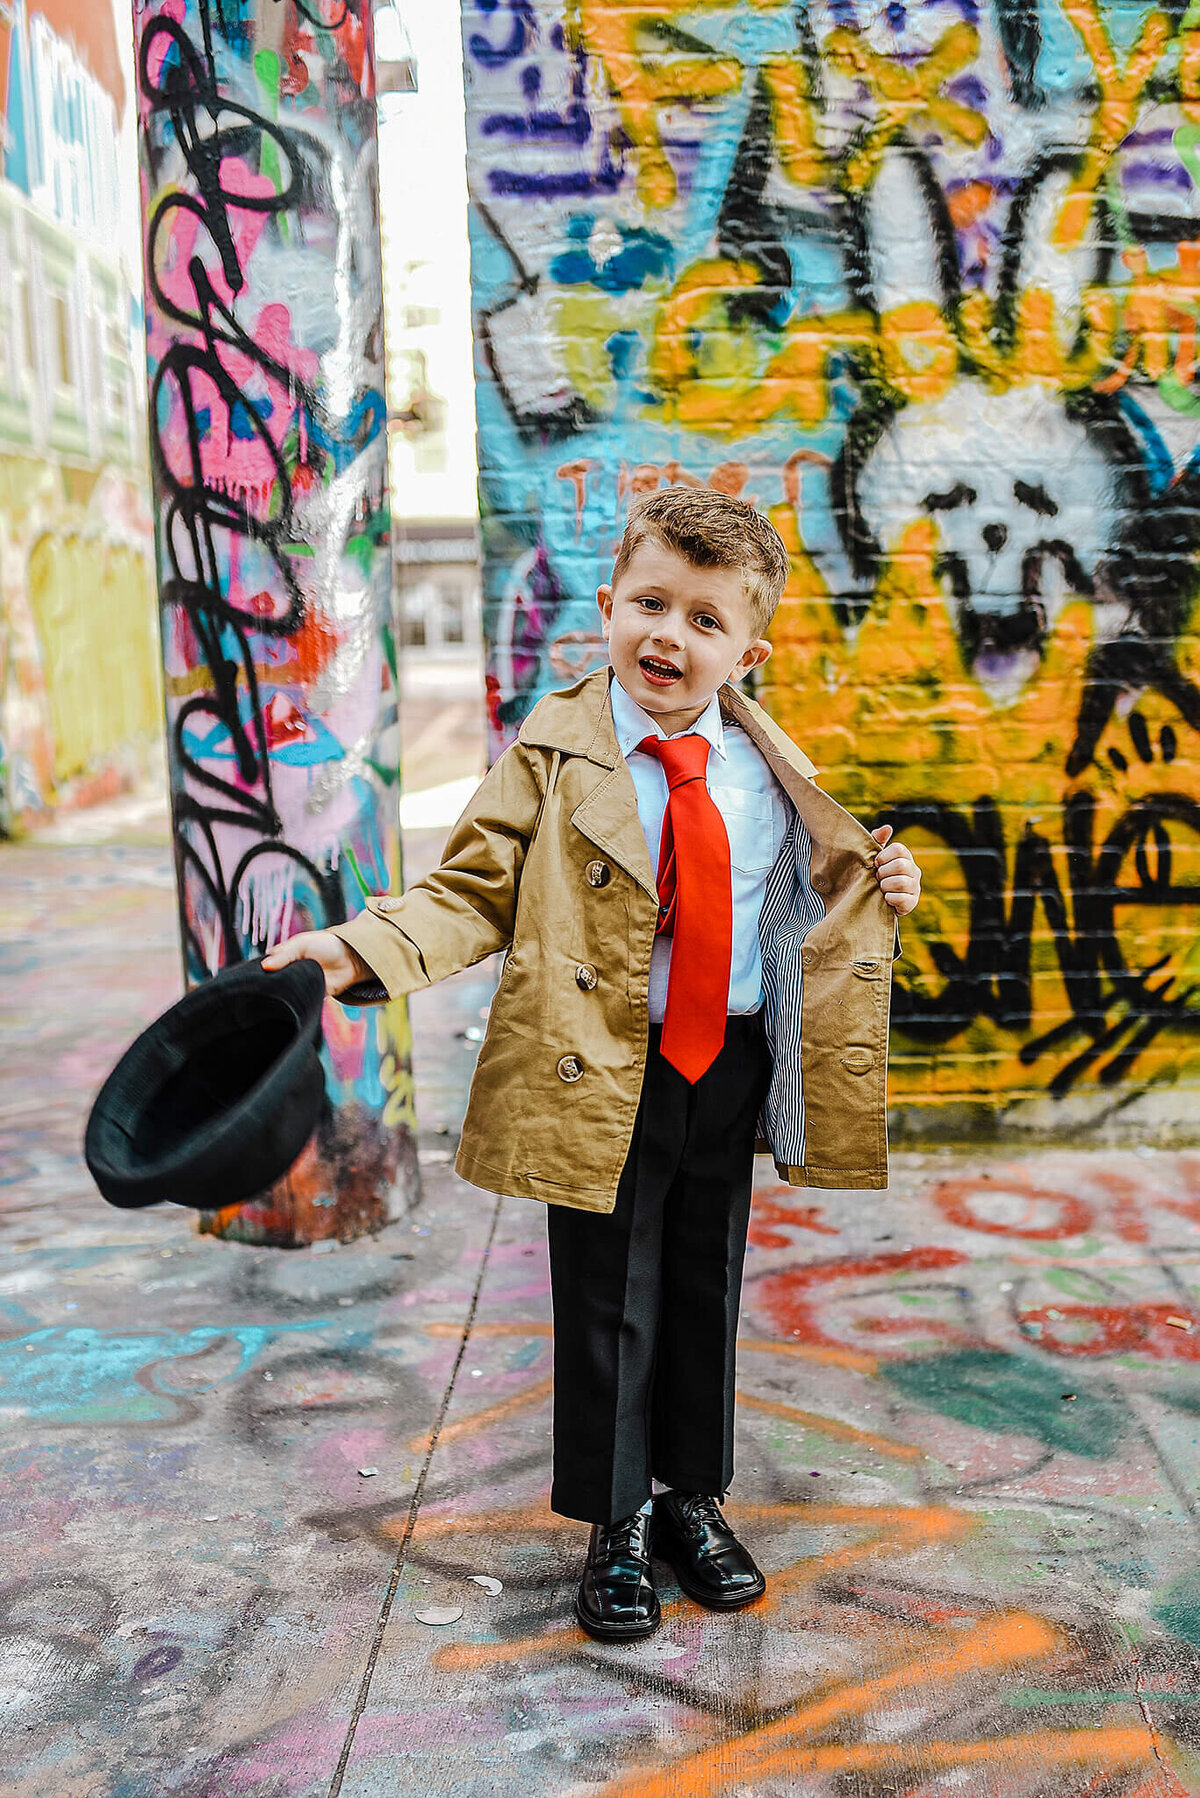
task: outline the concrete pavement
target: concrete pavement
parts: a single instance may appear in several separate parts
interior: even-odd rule
[[[479,969],[413,1001],[424,1202],[374,1241],[286,1253],[198,1238],[185,1211],[113,1212],[91,1190],[77,1147],[88,1098],[124,1042],[176,992],[179,980],[168,853],[151,842],[0,848],[4,959],[0,1113],[0,1788],[9,1798],[382,1798],[383,1794],[735,1798],[1167,1798],[1200,1791],[1200,1578],[1196,1558],[1200,1411],[1200,1154],[1060,1152],[1002,1163],[973,1156],[900,1155],[889,1196],[785,1191],[760,1170],[743,1308],[739,1471],[730,1508],[773,1579],[767,1600],[742,1616],[709,1616],[682,1600],[663,1569],[664,1630],[640,1647],[598,1648],[575,1629],[569,1608],[585,1532],[549,1515],[549,1287],[540,1208],[467,1188],[448,1165],[491,983]],[[410,870],[429,864],[438,836],[410,843]]]

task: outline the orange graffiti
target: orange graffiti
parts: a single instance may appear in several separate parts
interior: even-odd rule
[[[1135,277],[1122,301],[1121,330],[1128,343],[1115,372],[1095,384],[1100,393],[1116,392],[1135,374],[1140,362],[1148,379],[1156,383],[1162,380],[1172,365],[1177,380],[1190,386],[1196,374],[1196,322],[1200,304],[1200,242],[1179,243],[1176,267],[1149,273],[1146,251],[1138,245],[1125,250],[1121,258]],[[1171,336],[1176,337],[1176,348],[1172,359]]]
[[[829,1527],[867,1531],[864,1539],[792,1563],[771,1578],[765,1597],[754,1608],[769,1615],[784,1596],[885,1549],[905,1552],[931,1542],[949,1542],[966,1534],[974,1525],[966,1514],[935,1507],[863,1507],[817,1504],[785,1504],[777,1505],[730,1505],[729,1512],[739,1525]],[[549,1512],[543,1505],[528,1505],[509,1510],[465,1516],[453,1513],[431,1518],[422,1515],[418,1533],[422,1540],[549,1536],[578,1532],[579,1524]],[[433,1663],[443,1670],[465,1670],[491,1665],[510,1665],[587,1650],[589,1641],[577,1627],[565,1626],[531,1636],[494,1643],[451,1644],[436,1653]],[[405,1538],[407,1518],[385,1519],[379,1527],[383,1535],[393,1539]],[[664,1607],[664,1617],[684,1608],[681,1604]]]
[[[904,1769],[933,1773],[974,1765],[1007,1763],[1008,1769],[1097,1764],[1113,1770],[1154,1758],[1155,1738],[1146,1727],[1071,1730],[1056,1735],[990,1738],[980,1741],[839,1745],[806,1750],[788,1749],[754,1755],[752,1773],[757,1781],[839,1773],[886,1773]],[[597,1798],[659,1798],[682,1788],[654,1780],[601,1787]],[[687,1788],[689,1797],[718,1792],[730,1782],[716,1776],[706,1784]],[[1168,1790],[1183,1792],[1183,1787],[1150,1787],[1156,1798],[1167,1798]],[[738,1782],[748,1776],[738,1769]]]
[[[708,485],[713,490],[736,498],[743,495],[743,490],[749,475],[749,467],[744,463],[731,461],[718,464],[709,476]],[[755,496],[744,496],[750,504],[755,504]]]
[[[710,1798],[734,1785],[745,1785],[789,1774],[803,1740],[868,1714],[883,1704],[913,1690],[937,1690],[959,1678],[990,1669],[998,1670],[1052,1654],[1063,1641],[1050,1624],[1030,1614],[1018,1612],[988,1619],[940,1649],[931,1649],[870,1680],[842,1685],[824,1697],[799,1706],[773,1722],[669,1763],[662,1769],[634,1770],[601,1788],[597,1798],[676,1798],[683,1791],[691,1798]],[[1152,1752],[1149,1731],[1120,1732],[1137,1738],[1139,1755]],[[893,1760],[904,1755],[904,1745],[886,1745]],[[1099,1732],[1079,1732],[1095,1742]],[[877,1756],[884,1752],[883,1745],[872,1745]],[[847,1753],[842,1747],[825,1753]]]
[[[1077,31],[1092,64],[1101,93],[1088,143],[1070,193],[1064,202],[1055,227],[1054,239],[1062,248],[1081,244],[1091,217],[1094,194],[1116,149],[1134,127],[1139,100],[1172,38],[1172,23],[1165,12],[1156,9],[1145,15],[1137,41],[1123,69],[1119,67],[1115,51],[1096,0],[1063,0],[1063,12]]]
[[[552,1336],[552,1325],[548,1322],[499,1321],[495,1322],[475,1322],[471,1328],[471,1336]],[[462,1334],[462,1325],[442,1322],[431,1322],[424,1326],[426,1334],[438,1337],[459,1338]]]
[[[832,1440],[849,1442],[897,1459],[915,1461],[923,1459],[923,1450],[868,1431],[838,1419],[800,1409],[782,1402],[758,1397],[738,1390],[736,1402],[743,1407],[824,1435]]]
[[[548,1379],[529,1386],[510,1397],[482,1410],[443,1426],[438,1433],[437,1442],[441,1444],[458,1440],[481,1430],[486,1430],[507,1419],[518,1411],[534,1407],[545,1401],[551,1394],[552,1384]],[[421,1453],[429,1447],[430,1437],[427,1432],[411,1439],[407,1446],[410,1452]]]
[[[773,134],[781,168],[788,177],[799,185],[813,185],[825,175],[825,160],[818,141],[818,114],[814,109],[808,72],[800,58],[791,56],[766,57],[760,68],[760,77],[770,99]]]
[[[801,1359],[819,1364],[830,1365],[870,1375],[876,1374],[880,1365],[878,1357],[847,1349],[824,1344],[766,1339],[738,1339],[738,1351],[767,1353]]]
[[[637,192],[642,205],[658,208],[670,206],[677,196],[676,176],[660,139],[657,116],[660,106],[718,98],[737,91],[743,79],[742,65],[736,58],[709,53],[661,55],[662,39],[650,34],[653,25],[683,11],[695,11],[696,0],[663,0],[630,8],[610,6],[606,0],[580,0],[579,27],[587,50],[600,64],[616,98],[622,124],[633,147],[637,164]],[[766,4],[780,4],[782,0],[766,0]]]
[[[958,1227],[989,1234],[1018,1237],[1024,1240],[1051,1241],[1081,1235],[1089,1228],[1093,1218],[1092,1208],[1076,1195],[1032,1185],[1020,1174],[1010,1186],[1001,1170],[998,1174],[941,1182],[932,1192],[933,1201],[948,1221]],[[1012,1191],[1024,1201],[1025,1209],[1019,1217],[997,1220],[981,1215],[971,1202],[977,1198],[991,1198],[998,1194],[1006,1196]],[[1052,1222],[1040,1225],[1032,1223],[1033,1207],[1039,1203],[1052,1207]]]
[[[913,62],[896,60],[873,50],[859,32],[845,25],[833,30],[826,45],[829,58],[844,75],[867,84],[878,104],[878,113],[861,147],[851,156],[846,168],[847,183],[853,188],[866,187],[885,148],[899,132],[911,129],[935,129],[977,148],[985,139],[988,128],[986,119],[979,111],[940,93],[946,82],[976,60],[979,49],[978,33],[963,21],[951,26],[923,59]]]
[[[837,1228],[822,1221],[820,1206],[797,1206],[775,1203],[755,1194],[747,1240],[752,1246],[766,1249],[790,1247],[791,1243],[780,1227],[804,1230],[821,1235],[834,1236],[839,1234]]]
[[[587,477],[598,466],[592,458],[581,458],[560,465],[556,471],[557,478],[571,482],[574,494],[576,535],[581,533],[586,493]]]
[[[1182,1798],[1180,1788],[1163,1755],[1171,1747],[1148,1726],[1052,1731],[960,1741],[843,1742],[818,1740],[878,1714],[905,1697],[944,1693],[960,1681],[1007,1674],[1023,1665],[1064,1653],[1068,1642],[1045,1618],[1021,1611],[981,1616],[954,1604],[918,1606],[925,1636],[905,1632],[890,1657],[865,1676],[838,1681],[815,1697],[800,1698],[780,1716],[655,1767],[632,1768],[600,1789],[600,1798],[712,1798],[735,1787],[843,1773],[931,1775],[973,1765],[1034,1768],[1098,1765],[1108,1771],[1151,1763],[1158,1781],[1141,1788],[1144,1798]],[[974,1523],[966,1514],[939,1509],[792,1504],[730,1507],[737,1524],[868,1529],[868,1538],[791,1564],[774,1576],[756,1611],[770,1613],[785,1595],[828,1578],[854,1561],[890,1549],[902,1551],[961,1537]],[[596,1650],[575,1625],[562,1625],[516,1639],[446,1644],[435,1651],[431,1663],[438,1672],[462,1674],[507,1667],[524,1669]],[[419,1531],[428,1541],[557,1535],[579,1529],[573,1521],[555,1516],[539,1504],[499,1512],[422,1518]],[[664,1620],[673,1621],[687,1607],[680,1600],[663,1606]],[[399,1518],[383,1524],[384,1534],[400,1537],[404,1526]]]
[[[982,179],[974,179],[953,187],[947,193],[947,206],[952,223],[959,230],[964,230],[984,216],[992,202],[994,195],[994,188],[992,182]]]
[[[1175,1302],[1124,1306],[1069,1304],[1031,1308],[1020,1313],[1021,1327],[1037,1326],[1039,1346],[1047,1352],[1070,1358],[1135,1354],[1161,1359],[1200,1360],[1200,1317]]]

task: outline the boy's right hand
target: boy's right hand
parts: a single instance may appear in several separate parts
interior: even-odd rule
[[[266,971],[277,971],[298,960],[307,959],[316,961],[324,970],[327,996],[336,997],[361,981],[375,979],[374,973],[358,954],[330,930],[299,933],[278,946],[262,959]]]

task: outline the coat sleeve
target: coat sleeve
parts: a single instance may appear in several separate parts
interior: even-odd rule
[[[512,944],[520,872],[545,794],[545,766],[519,742],[506,750],[486,776],[448,838],[440,866],[399,898],[372,898],[358,917],[332,929],[368,963],[383,992],[362,983],[341,996],[345,1003],[358,1004],[396,997],[441,980]]]

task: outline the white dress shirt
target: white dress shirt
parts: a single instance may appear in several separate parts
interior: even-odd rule
[[[759,925],[767,879],[781,847],[788,823],[788,804],[765,761],[743,730],[723,720],[716,694],[688,733],[703,736],[711,745],[706,774],[707,789],[724,822],[730,843],[733,925],[728,1011],[734,1014],[754,1013],[763,1002]],[[667,737],[660,725],[634,702],[614,676],[609,686],[617,743],[628,764],[635,788],[639,818],[647,842],[652,869],[657,872],[669,786],[659,759],[638,751],[637,746],[646,736]],[[661,934],[655,938],[649,977],[649,1017],[660,1024],[665,1012],[672,938]]]

